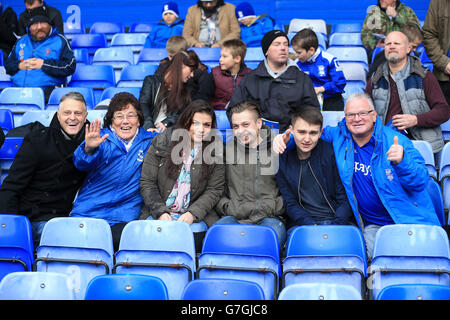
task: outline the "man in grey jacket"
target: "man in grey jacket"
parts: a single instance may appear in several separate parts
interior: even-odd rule
[[[281,215],[284,214],[283,201],[275,179],[275,175],[278,169],[278,155],[272,152],[271,141],[271,130],[263,124],[259,107],[255,102],[244,101],[234,106],[230,110],[234,139],[226,145],[226,186],[225,193],[216,206],[216,211],[221,218],[215,223],[235,223],[265,225],[273,228],[277,234],[281,249],[286,239],[286,230]]]

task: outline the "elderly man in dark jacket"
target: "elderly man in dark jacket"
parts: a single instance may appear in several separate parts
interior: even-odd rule
[[[283,201],[275,179],[275,174],[278,168],[278,155],[272,152],[271,135],[271,129],[262,123],[261,114],[258,106],[255,102],[244,101],[231,108],[232,127],[235,138],[226,145],[226,186],[225,193],[216,206],[216,211],[221,218],[215,223],[235,223],[265,225],[272,227],[277,234],[281,249],[287,236],[282,216],[284,212]]]
[[[279,122],[279,127],[282,132],[288,128],[291,114],[300,108],[305,104],[320,107],[311,79],[306,74],[302,72],[294,62],[288,58],[289,45],[289,41],[286,34],[280,30],[274,30],[265,34],[261,42],[261,46],[266,59],[259,63],[258,67],[247,74],[242,80],[234,92],[229,104],[229,108],[242,101],[256,101],[260,107],[262,118],[273,121]],[[227,113],[230,118],[229,112]]]
[[[279,170],[277,174],[277,182],[283,197],[288,217],[288,227],[292,228],[301,225],[334,224],[349,224],[353,216],[336,164],[333,148],[331,144],[320,139],[322,131],[323,118],[321,112],[315,107],[305,107],[293,115],[292,124],[288,132],[293,135],[296,147],[281,155]]]
[[[82,95],[72,91],[61,98],[59,108],[53,118],[49,127],[40,125],[25,136],[23,143],[17,154],[8,174],[0,188],[0,210],[2,214],[18,214],[27,216],[30,220],[32,225],[35,244],[39,242],[41,232],[46,221],[56,217],[69,216],[74,198],[85,177],[85,173],[78,171],[73,164],[73,153],[80,143],[84,141],[84,132],[87,114],[85,101]]]

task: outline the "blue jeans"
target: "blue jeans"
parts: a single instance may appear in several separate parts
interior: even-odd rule
[[[284,224],[279,220],[275,218],[265,218],[258,223],[256,224],[261,225],[262,225],[270,227],[274,230],[277,235],[280,251],[281,251],[285,242],[286,238],[286,230]],[[217,221],[216,224],[239,224],[238,220],[233,216],[224,216]]]

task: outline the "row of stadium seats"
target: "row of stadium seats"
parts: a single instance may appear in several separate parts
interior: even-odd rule
[[[1,274],[0,293],[5,282],[17,272],[45,272],[66,274],[75,299],[84,299],[92,278],[107,274],[139,274],[160,278],[167,289],[167,297],[171,300],[182,299],[186,286],[197,279],[232,279],[254,282],[260,286],[264,300],[276,300],[282,292],[294,285],[326,284],[352,294],[352,299],[376,299],[385,287],[402,284],[426,284],[450,286],[450,257],[448,236],[442,227],[423,225],[390,225],[382,227],[376,235],[372,260],[367,262],[364,240],[361,231],[353,226],[304,226],[295,228],[287,241],[285,255],[278,246],[277,236],[272,228],[258,225],[213,225],[207,230],[201,254],[196,255],[193,234],[188,224],[174,221],[132,221],[124,227],[118,252],[114,252],[110,227],[104,220],[89,218],[54,218],[45,225],[39,246],[34,257],[30,222],[25,216],[0,215],[2,229],[0,233]],[[7,286],[8,290],[15,287],[14,283]],[[23,295],[29,295],[29,291],[22,291]],[[339,298],[336,289],[334,299]],[[295,297],[286,293],[286,297]]]

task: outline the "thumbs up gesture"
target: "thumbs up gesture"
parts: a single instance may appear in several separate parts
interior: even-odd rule
[[[291,128],[289,128],[286,132],[282,134],[278,134],[274,139],[273,144],[273,151],[276,153],[281,154],[285,151],[287,143],[289,142],[291,132]]]
[[[394,143],[387,152],[387,160],[394,162],[395,164],[399,164],[402,160],[403,159],[404,151],[403,147],[399,144],[398,140],[398,136],[395,136],[394,139]]]

